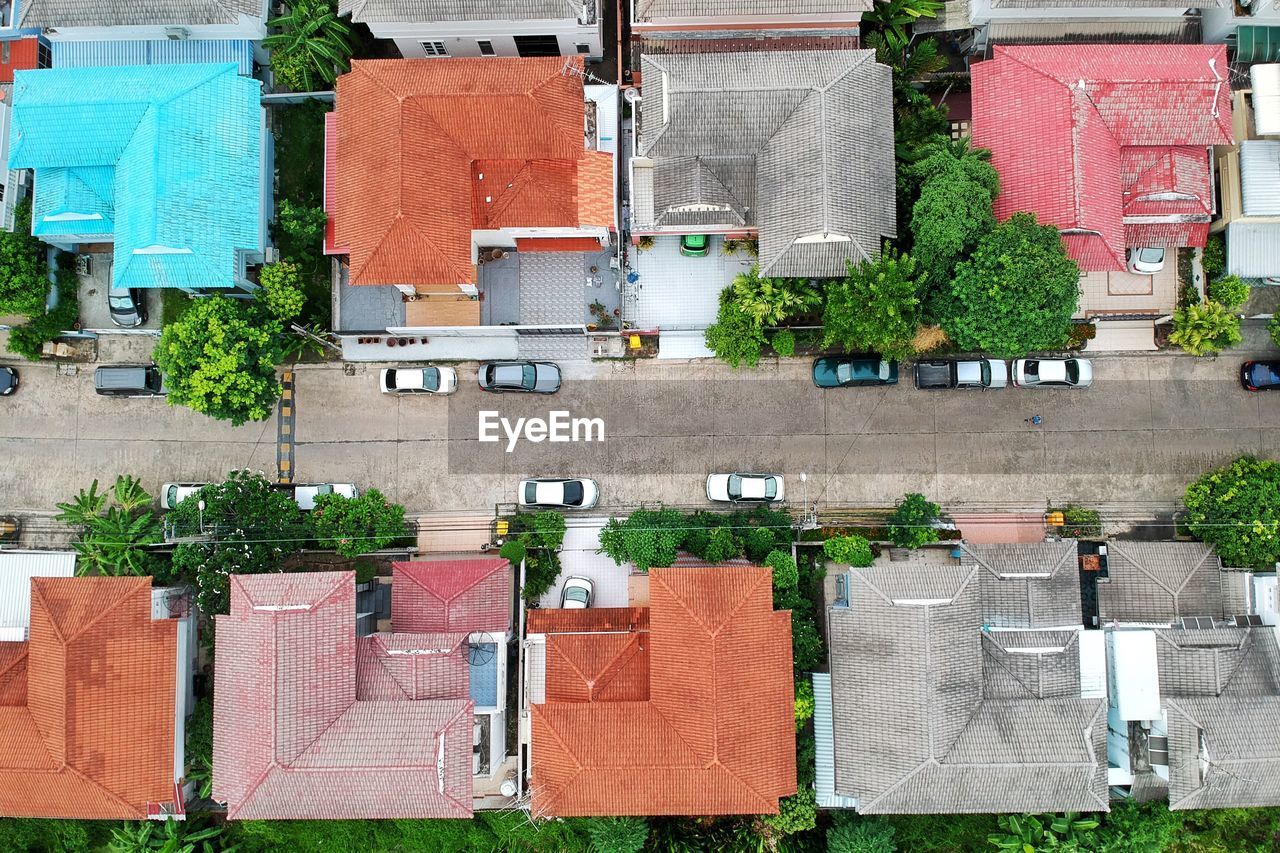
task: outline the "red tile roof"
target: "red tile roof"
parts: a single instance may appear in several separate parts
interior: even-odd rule
[[[213,798],[226,802],[231,819],[346,819],[468,817],[472,812],[472,709],[458,637],[394,634],[355,638],[355,593],[353,572],[231,576],[231,614],[217,616],[214,735]]]
[[[608,633],[548,633],[546,651],[546,702],[532,706],[532,809],[536,815],[700,815],[777,813],[779,798],[796,792],[790,616],[772,609],[771,572],[757,567],[728,566],[712,568],[663,568],[650,571],[649,630]],[[587,625],[595,621],[590,611],[577,611]]]
[[[348,249],[351,284],[450,286],[476,281],[471,254],[472,228],[614,226],[612,155],[585,150],[582,58],[545,57],[358,61],[338,81],[333,127],[336,165],[325,165],[334,187],[325,202],[334,226],[329,245]]]
[[[992,59],[973,66],[973,144],[992,150],[992,162],[1001,178],[1001,192],[994,205],[997,218],[1004,219],[1018,211],[1033,211],[1040,220],[1060,227],[1069,254],[1086,270],[1123,270],[1126,248],[1152,239],[1163,245],[1203,245],[1208,228],[1190,227],[1207,224],[1212,208],[1207,146],[1232,143],[1231,96],[1224,45],[1056,45],[995,47]]]
[[[152,619],[150,578],[88,578],[33,578],[30,633],[27,643],[0,643],[0,814],[12,816],[87,819],[147,819],[148,804],[175,801],[174,739],[177,623]]]
[[[645,607],[625,607],[621,608],[592,608],[582,611],[553,608],[528,610],[526,616],[527,633],[564,633],[602,631],[624,631],[649,630],[649,609]]]
[[[30,70],[38,67],[39,51],[39,37],[32,36],[25,38],[3,42],[3,48],[8,54],[7,60],[0,63],[0,83],[12,83],[14,79],[14,72],[20,70]]]
[[[395,631],[410,633],[455,632],[504,632],[510,629],[512,616],[513,572],[507,560],[493,557],[479,557],[467,559],[393,563],[392,625]]]

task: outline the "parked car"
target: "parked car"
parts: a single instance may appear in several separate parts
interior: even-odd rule
[[[750,503],[766,503],[784,500],[784,483],[782,475],[772,474],[735,473],[731,474],[710,474],[706,482],[707,499],[714,502]]]
[[[153,365],[113,365],[100,367],[95,371],[94,386],[96,393],[109,396],[165,396],[167,392],[162,375],[157,367]]]
[[[812,370],[813,381],[816,386],[823,388],[829,388],[859,386],[894,385],[898,380],[898,362],[873,354],[865,356],[829,356],[816,359],[813,363]]]
[[[113,287],[108,290],[108,307],[111,320],[118,326],[125,327],[135,327],[144,324],[147,320],[145,293],[142,289],[117,289]]]
[[[451,394],[457,389],[457,375],[455,369],[451,367],[425,366],[427,367],[404,367],[383,369],[380,374],[380,388],[383,393],[392,393],[446,395]]]
[[[0,396],[6,396],[15,393],[19,384],[19,377],[18,373],[13,367],[0,367]]]
[[[1164,247],[1138,247],[1127,250],[1127,266],[1130,273],[1140,275],[1152,275],[1164,269],[1166,251]]]
[[[520,392],[549,394],[557,392],[561,385],[561,372],[556,364],[548,362],[524,362],[482,362],[479,368],[478,377],[479,386],[483,390],[493,392]]]
[[[914,367],[915,386],[920,389],[974,389],[1003,388],[1008,384],[1008,366],[1003,360],[985,359],[944,359],[917,362]]]
[[[1090,360],[1074,358],[1042,358],[1040,359],[1019,359],[1013,362],[1013,382],[1015,386],[1032,388],[1041,387],[1089,387],[1094,379]]]
[[[292,487],[293,497],[300,509],[307,511],[313,510],[316,505],[316,500],[320,495],[336,494],[353,499],[360,495],[354,484],[346,483],[329,483],[327,484],[299,484]]]
[[[599,492],[598,484],[594,480],[585,478],[538,478],[522,480],[519,485],[519,502],[521,506],[584,509],[594,507],[598,500]]]
[[[682,235],[680,239],[680,245],[679,250],[681,255],[692,257],[703,257],[708,255],[710,247],[710,237],[707,235]]]
[[[1280,390],[1280,361],[1246,361],[1241,366],[1241,384],[1247,391]]]
[[[160,496],[160,507],[164,510],[171,510],[188,497],[195,494],[206,484],[196,483],[168,483],[162,485]]]
[[[592,579],[582,577],[570,577],[565,580],[562,590],[561,601],[561,609],[585,609],[590,607],[593,598],[594,586]]]

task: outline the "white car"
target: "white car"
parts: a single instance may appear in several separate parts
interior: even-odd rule
[[[570,577],[565,580],[562,590],[561,603],[561,609],[589,609],[593,596],[593,583],[591,579],[583,577]]]
[[[1127,250],[1127,268],[1130,273],[1138,275],[1152,275],[1163,270],[1165,262],[1166,252],[1165,247],[1138,247]]]
[[[599,497],[599,489],[595,480],[584,478],[538,478],[522,480],[519,485],[518,495],[520,505],[526,507],[548,507],[578,509],[586,509],[595,506]]]
[[[1043,387],[1089,387],[1093,379],[1092,363],[1087,359],[1069,358],[1043,358],[1041,359],[1018,359],[1013,362],[1013,382],[1015,386],[1032,388]]]
[[[320,495],[337,494],[353,500],[360,494],[354,484],[346,483],[332,483],[330,484],[300,484],[293,487],[293,497],[300,509],[307,511],[313,510],[316,505],[316,500]]]
[[[160,496],[160,507],[164,510],[171,510],[188,497],[196,493],[207,484],[195,483],[168,483],[162,485]]]
[[[735,473],[731,474],[710,474],[706,482],[707,499],[714,502],[755,503],[765,504],[784,500],[784,483],[781,475],[773,474]]]
[[[408,367],[386,368],[380,371],[380,388],[383,393],[445,395],[452,394],[457,388],[457,373],[452,367],[446,367],[425,366],[427,367]]]

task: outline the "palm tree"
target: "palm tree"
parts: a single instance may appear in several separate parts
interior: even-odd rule
[[[349,23],[338,18],[335,7],[330,0],[293,0],[286,15],[270,20],[268,26],[280,30],[263,40],[263,46],[272,51],[272,68],[279,80],[292,88],[304,91],[312,91],[330,86],[335,82],[337,74],[348,70],[353,48]]]
[[[909,84],[920,80],[928,75],[938,73],[947,67],[947,59],[939,54],[936,40],[929,37],[913,42],[893,31],[873,32],[867,34],[863,40],[864,46],[875,50],[877,61],[889,67],[893,71],[895,82]]]
[[[108,498],[106,494],[98,494],[98,482],[95,478],[87,492],[82,489],[77,497],[70,502],[55,504],[60,511],[54,518],[69,525],[85,525],[91,523],[91,519],[96,519],[104,507]]]
[[[907,37],[906,27],[921,18],[936,18],[937,12],[945,6],[942,0],[878,0],[870,11],[863,14],[862,20],[880,28],[884,33],[892,33],[905,41]]]

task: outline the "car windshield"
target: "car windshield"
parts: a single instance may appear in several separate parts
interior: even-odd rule
[[[525,483],[524,497],[524,501],[529,504],[537,503],[537,482],[530,481]]]
[[[575,585],[565,587],[565,600],[586,604],[588,597],[588,592],[585,588]]]
[[[853,365],[849,362],[840,362],[836,368],[836,378],[839,383],[845,383],[850,381],[853,377]]]
[[[534,388],[536,384],[536,376],[537,372],[535,366],[531,364],[525,364],[523,367],[523,387],[530,389]]]
[[[772,477],[767,477],[765,481],[764,493],[766,498],[771,499],[775,498],[777,494],[777,483],[776,479]]]
[[[1251,367],[1251,380],[1254,385],[1260,387],[1276,385],[1280,385],[1280,363],[1257,362]]]
[[[1162,263],[1164,259],[1165,249],[1158,247],[1143,247],[1138,250],[1138,260],[1143,263],[1150,264]]]
[[[563,491],[563,499],[566,504],[576,506],[582,503],[584,490],[581,483],[577,481],[572,481],[564,484]]]
[[[166,503],[171,507],[177,506],[178,501],[178,492],[179,490],[177,485],[171,485],[167,491],[167,498]]]
[[[388,369],[386,383],[388,389],[398,389],[397,379],[399,375],[399,372],[393,369]]]
[[[989,362],[983,361],[981,364],[981,382],[983,386],[990,386],[992,379],[991,369]]]
[[[1030,359],[1025,362],[1024,370],[1027,376],[1033,378],[1039,376],[1039,361]]]
[[[121,310],[133,310],[133,303],[130,294],[126,291],[109,291],[109,303],[111,308]]]
[[[879,367],[878,376],[880,380],[885,380],[889,379],[891,370],[890,362],[887,360],[880,360]]]
[[[423,389],[429,391],[435,391],[439,389],[439,371],[435,368],[425,368],[422,372],[422,381]]]
[[[1065,370],[1067,379],[1070,383],[1074,384],[1079,381],[1079,366],[1077,362],[1073,360],[1065,362]]]
[[[742,478],[735,474],[729,477],[727,488],[727,492],[729,497],[736,500],[742,496]]]

